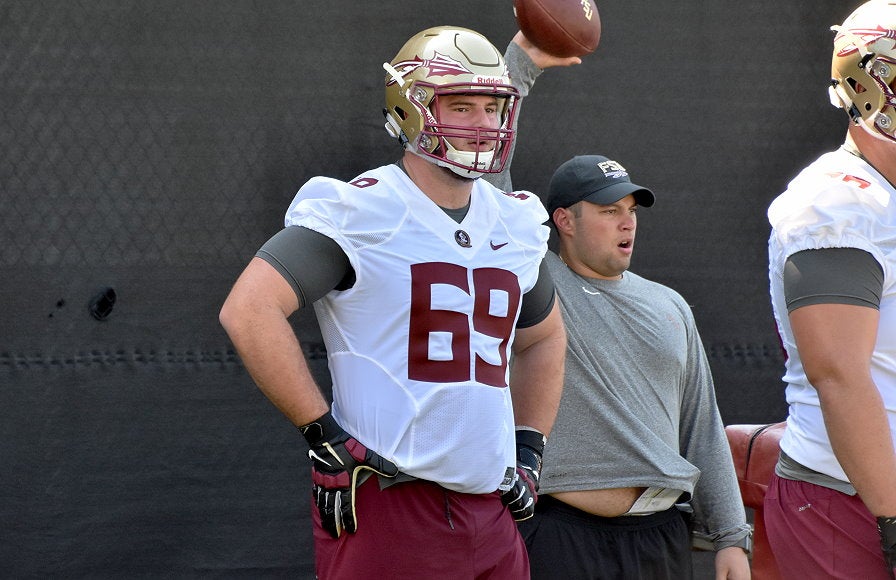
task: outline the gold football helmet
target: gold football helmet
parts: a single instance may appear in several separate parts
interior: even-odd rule
[[[514,122],[519,94],[511,84],[502,54],[484,37],[469,29],[446,26],[425,29],[407,41],[390,63],[383,63],[385,71],[386,130],[407,149],[464,177],[476,178],[485,173],[499,173],[506,163],[514,136]],[[444,124],[439,121],[437,104],[439,97],[451,94],[466,94],[496,96],[499,103],[500,127],[496,129],[475,128],[479,140],[494,145],[489,151],[460,151],[447,142],[450,137],[469,137],[471,128]]]
[[[831,27],[836,33],[833,50],[830,95],[832,104],[846,110],[853,122],[860,125],[876,137],[896,142],[896,95],[891,85],[896,77],[896,2],[881,0],[870,0],[859,7],[839,26]]]

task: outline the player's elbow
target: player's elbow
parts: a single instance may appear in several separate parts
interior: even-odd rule
[[[219,322],[227,334],[232,337],[238,330],[242,324],[243,318],[242,314],[243,309],[239,307],[239,298],[235,296],[232,292],[224,302],[219,312],[218,317]]]
[[[871,382],[870,368],[861,368],[854,365],[845,366],[836,364],[831,360],[824,364],[814,365],[804,365],[804,369],[808,381],[823,397],[825,393],[843,393],[857,385],[865,385]]]

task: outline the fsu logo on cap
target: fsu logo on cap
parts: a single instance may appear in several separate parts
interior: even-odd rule
[[[455,241],[459,245],[466,248],[471,247],[471,243],[470,236],[463,230],[457,230],[454,234]]]
[[[608,161],[599,162],[598,165],[606,177],[613,178],[628,177],[628,173],[622,165],[615,161],[607,160]]]

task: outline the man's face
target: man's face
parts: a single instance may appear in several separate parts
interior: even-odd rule
[[[580,274],[594,278],[617,279],[629,268],[633,251],[637,222],[636,216],[637,206],[633,195],[629,195],[612,204],[600,205],[583,201],[568,209],[570,213],[567,238],[564,245],[565,254],[564,258],[570,266]]]
[[[498,96],[458,94],[441,96],[437,99],[435,115],[445,134],[444,125],[459,128],[448,131],[447,141],[458,151],[476,151],[480,152],[494,150],[496,146],[497,130],[501,125],[501,113],[503,105]]]

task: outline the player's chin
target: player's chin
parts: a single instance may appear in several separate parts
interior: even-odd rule
[[[479,174],[472,176],[463,175],[452,169],[447,167],[442,166],[440,168],[445,176],[453,180],[460,182],[469,182],[479,178]]]

